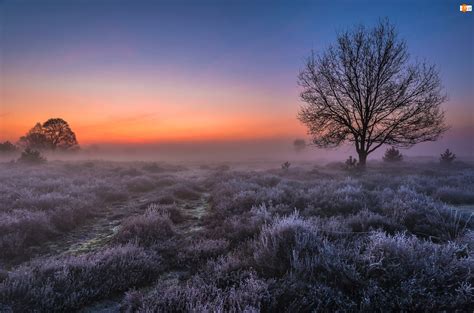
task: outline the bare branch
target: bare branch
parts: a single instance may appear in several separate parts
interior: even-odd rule
[[[425,63],[410,64],[406,43],[398,38],[395,28],[387,21],[382,21],[371,30],[360,26],[351,31],[347,31],[339,35],[336,44],[317,56],[311,55],[298,77],[298,82],[302,89],[300,97],[304,103],[297,117],[307,126],[315,144],[319,147],[336,147],[347,141],[354,142],[359,156],[364,158],[382,145],[387,144],[397,147],[409,147],[420,142],[437,140],[448,128],[444,121],[444,113],[441,109],[441,104],[446,100],[437,69],[433,66]]]

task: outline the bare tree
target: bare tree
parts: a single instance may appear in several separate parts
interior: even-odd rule
[[[298,83],[303,89],[300,96],[304,103],[299,112],[299,120],[306,125],[315,145],[324,148],[338,147],[346,141],[354,144],[359,157],[359,165],[365,166],[367,156],[378,148],[385,144],[395,147],[407,148],[418,143],[437,140],[448,128],[444,121],[444,113],[439,106],[446,100],[437,69],[433,65],[429,65],[424,62],[411,64],[405,41],[399,39],[394,27],[386,19],[370,29],[361,26],[338,35],[337,42],[319,55],[311,54],[298,77]]]

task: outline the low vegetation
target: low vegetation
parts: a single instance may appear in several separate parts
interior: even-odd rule
[[[32,165],[44,163],[46,162],[46,158],[44,158],[38,150],[34,150],[29,148],[26,148],[21,154],[20,158],[18,160],[19,163],[27,164]]]
[[[96,162],[54,162],[37,167],[2,163],[0,173],[0,259],[3,265],[0,271],[0,312],[68,312],[81,309],[93,311],[96,305],[123,312],[294,312],[335,311],[345,312],[456,311],[469,311],[473,306],[474,288],[474,221],[464,208],[474,206],[474,168],[467,164],[447,167],[434,163],[412,165],[407,161],[394,168],[381,163],[362,171],[354,172],[330,165],[311,168],[295,164],[282,171],[277,163],[273,170],[221,170],[213,166],[188,168],[159,164]],[[94,240],[93,248],[72,250],[70,242],[62,242],[62,237],[82,238],[83,246]],[[104,238],[99,228],[95,237],[88,226],[98,225],[111,228]]]
[[[390,162],[392,163],[397,162],[401,162],[403,159],[403,155],[401,154],[399,150],[394,147],[390,147],[392,148],[387,149],[384,154],[383,159],[386,162]]]
[[[453,153],[448,149],[446,149],[440,156],[440,161],[441,163],[446,165],[450,164],[455,160],[456,156],[454,153]]]

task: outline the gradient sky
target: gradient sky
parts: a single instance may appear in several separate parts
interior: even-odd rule
[[[388,17],[398,28],[401,37],[406,39],[411,55],[438,65],[449,99],[444,107],[452,128],[446,138],[456,141],[472,155],[474,76],[474,15],[459,13],[459,1],[328,1],[287,2],[229,1],[176,1],[172,2],[144,1],[0,1],[0,140],[16,140],[37,122],[53,117],[61,117],[68,121],[82,144],[107,142],[130,143],[206,140],[229,140],[304,137],[306,130],[296,119],[299,104],[296,77],[311,49],[319,52],[335,40],[336,32],[359,23],[373,25],[379,18]]]

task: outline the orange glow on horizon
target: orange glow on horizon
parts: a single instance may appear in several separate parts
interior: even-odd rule
[[[187,84],[176,78],[177,83],[143,80],[140,85],[135,81],[128,81],[122,77],[101,76],[75,77],[63,80],[56,78],[41,80],[37,77],[17,74],[9,77],[2,87],[0,113],[0,141],[8,140],[15,142],[38,122],[43,122],[52,117],[60,117],[66,120],[74,131],[81,145],[106,143],[125,144],[129,143],[138,144],[169,142],[218,141],[232,141],[262,139],[295,138],[306,138],[306,129],[296,118],[298,107],[297,94],[266,94],[248,86],[240,86],[223,82],[199,82]],[[458,111],[448,111],[448,123],[460,128],[471,124],[470,116]],[[187,85],[186,89],[179,90],[180,85]]]
[[[103,81],[103,88],[98,88],[96,84],[89,86],[78,86],[77,82],[71,86],[60,82],[52,88],[52,84],[41,86],[21,82],[29,79],[22,79],[13,80],[3,89],[2,102],[7,103],[10,111],[0,113],[0,141],[8,140],[15,142],[38,122],[43,122],[52,117],[61,117],[68,122],[82,145],[105,143],[149,143],[191,141],[232,141],[258,139],[286,138],[304,135],[306,130],[296,119],[297,106],[291,107],[286,103],[287,99],[275,100],[252,90],[234,91],[238,95],[218,93],[208,86],[200,86],[190,87],[184,92],[167,89],[137,87],[132,84],[128,87],[124,82],[120,82],[123,88],[116,87],[115,81]],[[225,87],[215,86],[216,91]]]

